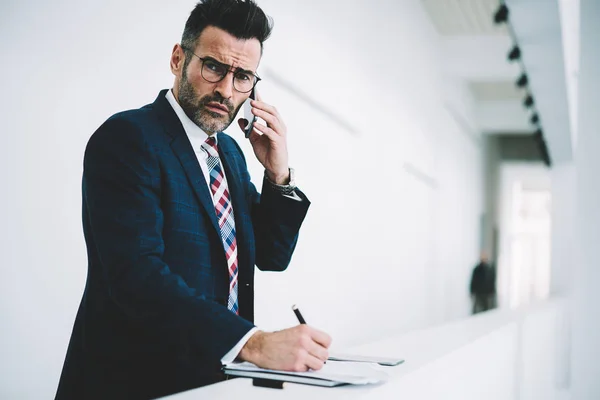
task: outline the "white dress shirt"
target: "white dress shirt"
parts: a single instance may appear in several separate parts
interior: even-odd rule
[[[188,117],[175,98],[171,89],[166,93],[166,98],[171,105],[181,122],[194,150],[205,178],[206,183],[210,193],[212,193],[210,187],[210,172],[207,163],[207,153],[203,151],[201,146],[209,136],[192,121]],[[221,364],[227,364],[233,362],[252,335],[258,331],[258,328],[254,327],[221,359]],[[227,185],[227,181],[224,168],[221,168],[223,175],[225,184]],[[214,137],[216,141],[218,136],[215,133]],[[216,201],[213,197],[213,203]]]

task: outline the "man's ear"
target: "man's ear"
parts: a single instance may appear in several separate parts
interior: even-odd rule
[[[181,78],[185,61],[185,54],[182,48],[179,44],[175,44],[172,53],[170,60],[170,67],[173,74],[177,77]]]

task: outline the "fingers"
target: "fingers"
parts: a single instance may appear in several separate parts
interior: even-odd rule
[[[259,122],[255,122],[253,128],[248,137],[251,143],[254,143],[261,139],[261,133],[266,133],[262,131],[270,129],[266,127],[265,128],[264,124],[260,124]],[[238,124],[241,130],[245,133],[245,130],[248,124],[247,120],[243,118],[238,119]],[[266,136],[272,140],[278,136],[273,132],[267,132]],[[257,125],[261,125],[261,130],[256,129]]]
[[[306,350],[310,356],[315,358],[323,363],[328,359],[329,354],[327,349],[331,341],[331,337],[323,332],[317,330],[306,325],[300,325],[296,328],[300,331],[299,343],[302,349]],[[314,339],[316,337],[327,345],[326,346]]]
[[[263,119],[267,124],[267,126],[271,128],[280,135],[285,135],[286,131],[285,125],[281,121],[278,115],[275,115],[266,111],[257,108],[253,108],[252,113],[258,117]]]
[[[251,100],[251,106],[255,109],[264,111],[275,116],[279,117],[279,114],[277,110],[274,106],[268,104],[260,100]]]
[[[261,133],[265,135],[270,139],[273,141],[276,141],[280,139],[281,135],[277,134],[274,130],[267,126],[261,123],[257,122],[255,122],[253,131],[256,130]]]
[[[308,354],[305,361],[305,365],[312,370],[320,370],[322,367],[323,369],[324,361],[310,354]]]
[[[325,362],[328,358],[329,354],[328,349],[324,347],[316,342],[312,341],[309,345],[307,351],[308,349],[309,354],[315,357],[321,361],[321,362]]]
[[[276,134],[282,136],[286,136],[287,129],[278,111],[275,107],[268,104],[262,101],[262,98],[256,90],[255,92],[256,100],[251,100],[252,113],[266,122],[266,126],[270,129]],[[267,133],[264,131],[259,129],[263,133]]]
[[[251,103],[252,109],[252,113],[266,121],[268,125],[282,135],[286,133],[286,127],[281,116],[278,111],[275,107],[261,101],[259,96],[257,96],[258,100],[252,100]]]
[[[253,145],[259,141],[262,137],[262,136],[257,130],[253,128],[248,138],[251,144]]]
[[[291,369],[296,372],[305,372],[309,370],[319,370],[323,367],[324,363],[323,361],[307,353],[305,353],[303,357],[299,357],[294,365]]]
[[[326,333],[313,328],[311,328],[311,337],[314,341],[322,346],[326,349],[330,347],[332,340],[332,338],[327,334]]]

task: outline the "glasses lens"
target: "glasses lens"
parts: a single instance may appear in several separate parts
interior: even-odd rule
[[[227,74],[228,70],[226,66],[217,62],[210,60],[204,60],[202,70],[202,75],[207,81],[212,82],[217,82],[223,78]]]
[[[255,76],[252,74],[244,72],[237,72],[234,76],[234,85],[235,89],[241,92],[247,92],[251,91],[255,84],[256,80]]]

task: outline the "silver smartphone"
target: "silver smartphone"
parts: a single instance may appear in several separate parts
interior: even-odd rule
[[[328,360],[336,361],[374,363],[385,366],[395,366],[400,364],[404,362],[404,360],[399,358],[388,357],[366,356],[359,355],[339,354],[333,354],[329,356]]]
[[[248,122],[244,130],[245,136],[247,138],[249,137],[252,131],[255,122],[257,118],[252,112],[251,100],[255,100],[255,93],[254,88],[249,97],[245,102],[243,106],[244,112],[244,117]]]

